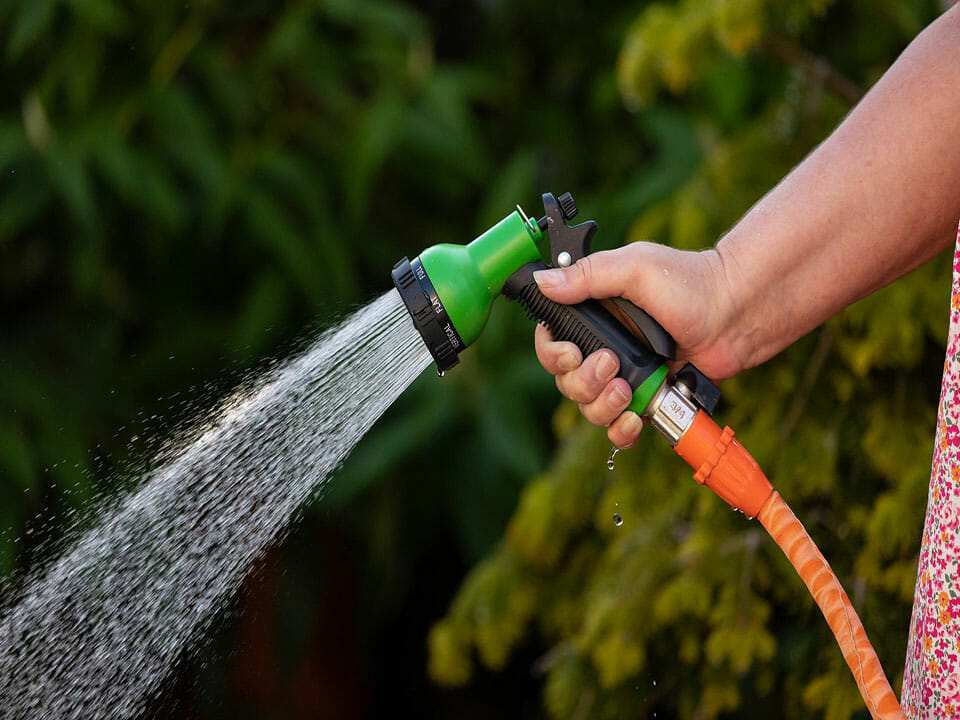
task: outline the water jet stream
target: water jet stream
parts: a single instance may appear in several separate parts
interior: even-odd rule
[[[207,426],[201,436],[178,450],[103,516],[102,520],[26,585],[19,599],[0,616],[0,715],[12,718],[136,718],[231,597],[256,559],[288,532],[297,509],[324,485],[372,425],[429,363],[431,358],[396,291],[392,290],[322,335],[309,349],[276,369],[254,387],[227,402],[218,419]]]

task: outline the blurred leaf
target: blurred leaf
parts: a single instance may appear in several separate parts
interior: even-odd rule
[[[34,1],[21,3],[17,6],[19,11],[14,22],[7,41],[7,59],[13,61],[19,58],[29,46],[33,44],[52,23],[59,0],[36,0]]]
[[[15,486],[23,490],[38,490],[37,479],[31,456],[30,450],[25,440],[23,432],[16,426],[0,425],[0,478],[0,482],[12,480]]]
[[[65,0],[82,20],[101,31],[110,34],[116,34],[124,28],[127,20],[126,15],[119,5],[112,0]]]
[[[345,187],[349,211],[352,218],[358,218],[361,210],[367,203],[372,180],[386,159],[398,136],[403,109],[400,99],[391,91],[385,89],[376,94],[362,120],[355,130],[350,146],[350,155],[351,161],[346,172]]]
[[[186,208],[179,191],[157,162],[130,146],[109,127],[103,127],[99,135],[100,139],[94,149],[94,158],[117,194],[127,202],[144,211],[150,219],[160,223],[172,230],[176,230],[186,218]]]
[[[84,161],[69,148],[59,146],[51,152],[47,162],[51,179],[56,187],[63,202],[73,216],[75,221],[89,237],[97,232],[98,216],[93,190]]]

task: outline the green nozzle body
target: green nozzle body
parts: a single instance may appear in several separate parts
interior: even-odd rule
[[[589,242],[597,226],[592,220],[570,227],[565,222],[577,214],[570,194],[561,196],[562,204],[548,193],[544,195],[545,218],[537,222],[530,221],[519,208],[467,245],[440,244],[430,247],[411,261],[404,258],[393,269],[393,280],[415,326],[435,360],[440,374],[457,364],[459,353],[479,338],[487,322],[494,299],[501,294],[520,303],[530,317],[544,323],[557,338],[577,343],[584,356],[606,346],[620,358],[620,374],[635,391],[629,409],[642,415],[667,377],[665,358],[672,357],[673,339],[646,313],[625,301],[615,305],[622,318],[594,300],[569,306],[557,303],[542,295],[533,276],[536,269],[553,265],[551,259],[564,266],[589,252]],[[549,244],[544,233],[549,226]]]
[[[427,347],[434,358],[440,373],[457,364],[459,353],[479,337],[487,321],[493,301],[501,292],[506,281],[518,268],[539,258],[538,245],[544,238],[537,223],[529,221],[519,210],[509,215],[467,245],[440,244],[430,247],[411,262],[405,257],[395,266],[392,275],[396,287]]]
[[[522,265],[540,258],[538,247],[542,234],[537,224],[526,221],[516,210],[467,245],[439,244],[429,247],[418,257],[464,346],[472,344],[479,336],[486,323],[494,300],[499,294],[508,277]]]

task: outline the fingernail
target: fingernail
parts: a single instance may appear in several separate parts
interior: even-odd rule
[[[550,269],[546,270],[541,270],[533,272],[533,278],[541,288],[549,288],[558,287],[564,284],[565,280],[565,274],[562,270],[556,269]]]
[[[631,399],[622,389],[619,384],[616,384],[613,391],[610,396],[609,400],[611,405],[616,408],[622,407]]]
[[[559,369],[565,372],[571,371],[577,368],[579,364],[578,359],[569,351],[560,355],[558,359],[558,365]]]
[[[603,352],[597,363],[595,371],[596,377],[599,380],[607,380],[614,372],[616,367],[616,363],[612,354],[608,352]]]
[[[624,432],[631,435],[638,433],[642,430],[643,422],[640,416],[632,412],[628,411],[626,414],[626,418],[624,422]]]

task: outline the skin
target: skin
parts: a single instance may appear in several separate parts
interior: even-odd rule
[[[588,298],[625,297],[652,314],[677,341],[678,359],[691,362],[717,381],[764,362],[846,306],[883,287],[926,262],[953,242],[960,213],[960,5],[954,5],[920,34],[833,133],[741,219],[714,248],[692,253],[644,242],[590,255],[569,268],[542,271],[534,275],[543,293],[557,302],[574,303]],[[612,352],[601,350],[584,359],[573,343],[553,342],[548,329],[537,327],[535,343],[539,361],[555,377],[559,391],[578,403],[588,421],[608,428],[609,440],[622,449],[635,443],[643,426],[639,417],[626,409],[631,391],[625,380],[616,377],[619,363]]]

